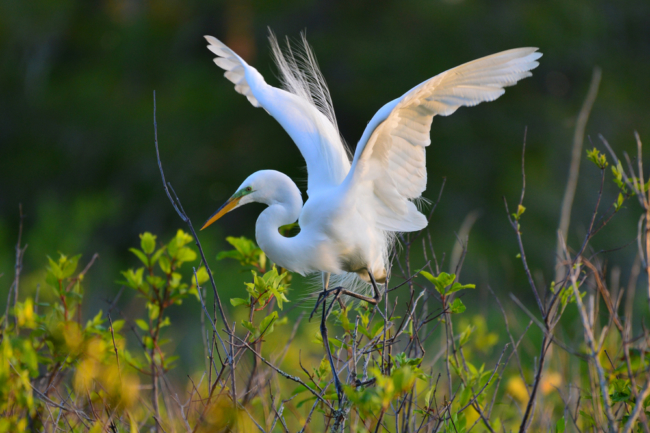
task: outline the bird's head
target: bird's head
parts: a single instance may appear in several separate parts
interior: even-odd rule
[[[261,170],[249,176],[240,186],[237,190],[206,222],[201,229],[202,230],[212,224],[230,211],[248,203],[257,202],[269,205],[278,202],[296,202],[296,196],[299,203],[298,210],[302,205],[302,201],[300,198],[300,192],[290,178],[282,173],[272,170]],[[293,196],[294,200],[289,199]]]
[[[205,223],[202,227],[201,230],[205,229],[230,211],[248,203],[259,201],[257,196],[259,195],[262,185],[258,171],[247,178],[240,186],[237,190]]]

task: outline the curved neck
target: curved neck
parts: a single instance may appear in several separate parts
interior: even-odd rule
[[[292,181],[291,184],[278,189],[268,197],[261,201],[269,206],[259,216],[256,223],[256,238],[260,247],[271,260],[277,264],[292,271],[301,273],[295,259],[300,253],[296,251],[293,239],[282,236],[278,231],[279,227],[296,222],[301,213],[303,202],[298,189]]]

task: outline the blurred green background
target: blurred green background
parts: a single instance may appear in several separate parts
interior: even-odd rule
[[[525,245],[536,276],[548,283],[553,277],[555,237],[568,169],[574,125],[595,65],[602,67],[602,83],[586,132],[601,149],[597,134],[602,133],[617,151],[635,153],[634,130],[650,143],[650,4],[647,0],[611,1],[481,1],[477,0],[379,1],[305,1],[99,0],[3,0],[0,4],[0,252],[0,296],[2,308],[12,279],[19,202],[25,212],[25,277],[20,294],[32,293],[48,255],[83,253],[82,265],[97,251],[101,257],[87,277],[87,311],[94,312],[118,291],[119,270],[139,265],[127,248],[138,245],[138,234],[148,229],[167,241],[182,224],[164,195],[155,159],[152,118],[154,89],[157,94],[159,143],[166,174],[196,226],[202,224],[251,172],[268,168],[286,172],[305,190],[304,160],[286,134],[272,118],[239,95],[214,64],[202,36],[207,33],[221,39],[257,68],[273,84],[278,84],[267,41],[268,26],[280,37],[297,38],[305,28],[332,94],[340,129],[352,149],[375,110],[429,77],[467,61],[502,50],[522,46],[537,46],[545,54],[538,69],[497,101],[459,110],[451,117],[434,119],[428,157],[429,186],[425,196],[435,200],[444,176],[448,182],[430,228],[438,254],[451,252],[460,224],[471,211],[481,211],[471,235],[462,281],[477,283],[476,296],[464,298],[471,312],[492,313],[487,283],[504,296],[511,291],[532,302],[517,255],[516,239],[506,219],[502,196],[514,207],[521,188],[520,157],[524,131],[528,127],[526,213],[523,224]],[[227,263],[214,261],[217,252],[225,247],[224,236],[254,236],[254,222],[262,206],[253,204],[230,214],[200,236],[226,299],[242,291],[245,275],[231,271]],[[598,190],[599,171],[583,161],[568,242],[576,247],[588,224]],[[593,244],[594,251],[623,247],[634,240],[639,209],[631,200]],[[180,344],[197,347],[185,353],[200,353],[196,302],[190,300],[176,313],[174,332],[190,336]],[[624,284],[636,252],[633,244],[611,255],[611,266],[621,266]],[[605,190],[605,206],[615,198],[616,190],[609,182]],[[119,302],[126,312],[133,308],[130,293]]]

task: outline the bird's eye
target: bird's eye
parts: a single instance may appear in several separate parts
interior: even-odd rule
[[[250,186],[246,188],[247,193],[248,192],[251,192],[252,190],[252,189]]]

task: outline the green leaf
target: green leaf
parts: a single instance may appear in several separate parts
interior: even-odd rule
[[[405,353],[404,354],[403,352],[396,355],[390,355],[390,356],[394,363],[401,365],[399,366],[406,364],[408,359]]]
[[[474,326],[469,325],[461,334],[459,340],[459,341],[460,346],[463,346],[468,342],[471,335],[474,330]]]
[[[63,277],[63,278],[67,278],[71,276],[75,271],[77,267],[79,259],[80,259],[81,255],[76,255],[64,261],[61,265],[61,269]]]
[[[89,321],[89,325],[93,326],[97,326],[103,324],[105,320],[102,318],[103,314],[102,310],[101,310],[93,317],[92,321]]]
[[[616,166],[611,166],[611,169],[614,176],[613,182],[625,193],[627,189],[622,177],[624,172],[624,171],[621,163],[619,159]]]
[[[162,254],[159,258],[158,262],[161,269],[165,274],[169,275],[171,272],[171,263],[168,257]]]
[[[192,241],[192,237],[188,234],[179,229],[175,237],[171,240],[167,246],[167,251],[171,257],[176,257],[178,251],[182,248],[188,243]]]
[[[113,321],[113,331],[116,332],[120,332],[120,331],[125,323],[125,321],[120,319],[120,320]]]
[[[517,210],[517,216],[518,218],[522,216],[526,209],[523,205],[519,204]]]
[[[460,394],[458,398],[458,405],[462,407],[466,405],[472,397],[470,388],[465,387],[460,393]]]
[[[259,266],[259,268],[264,269],[266,262],[266,257],[262,251],[253,241],[243,237],[238,238],[232,237],[227,237],[226,240],[236,249],[234,250],[220,252],[217,256],[217,260],[221,260],[227,258],[231,258],[239,261],[242,266]]]
[[[299,385],[299,386],[295,388],[291,395],[292,396],[302,393],[307,391],[307,387],[303,385]]]
[[[564,416],[563,417],[559,419],[556,423],[556,433],[564,433],[566,428],[566,422]]]
[[[341,348],[342,344],[342,342],[334,338],[328,338],[329,343],[337,348]]]
[[[442,272],[436,277],[429,273],[425,271],[420,271],[420,274],[426,278],[430,282],[434,285],[436,289],[441,295],[445,295],[445,291],[446,287],[452,284],[455,279],[455,275]]]
[[[419,272],[420,275],[424,276],[427,280],[433,284],[435,280],[435,277],[431,274],[428,272],[421,270]]]
[[[432,396],[435,389],[434,387],[431,387],[425,396],[425,407],[429,408],[430,406]]]
[[[142,251],[146,254],[151,254],[154,252],[156,244],[156,237],[149,232],[145,232],[145,233],[140,235],[141,243],[141,247]],[[149,265],[145,263],[146,267]]]
[[[461,300],[457,298],[452,303],[450,307],[450,312],[453,313],[461,313],[465,311],[466,309],[465,305],[463,304]]]
[[[155,264],[161,256],[166,249],[166,246],[163,246],[156,251],[151,258],[151,266],[155,265]]]
[[[614,205],[615,211],[619,211],[622,206],[624,202],[624,197],[622,193],[619,193],[618,196],[616,203],[614,203]]]
[[[149,326],[145,321],[141,319],[137,319],[136,322],[137,326],[144,331],[149,331]]]
[[[159,305],[149,302],[147,302],[146,307],[148,310],[148,315],[151,321],[152,321],[156,320],[159,316],[160,312],[160,308]]]
[[[188,289],[187,293],[195,296],[198,302],[199,301],[200,303],[201,298],[199,295],[198,291],[196,286],[192,286]]]
[[[315,395],[304,400],[302,400],[296,404],[296,408],[299,408],[306,403],[316,399]]]
[[[591,150],[587,150],[587,158],[601,169],[607,168],[608,164],[605,154],[601,154],[595,147]]]
[[[610,396],[613,402],[627,402],[631,400],[631,394],[629,391],[625,390],[626,391],[617,391],[615,392]]]
[[[274,325],[273,323],[277,320],[278,316],[278,315],[277,311],[275,311],[263,319],[260,323],[259,329],[262,334],[269,334],[273,331]]]
[[[231,305],[235,307],[242,305],[250,306],[250,303],[248,299],[236,298],[231,298],[230,301]]]
[[[49,263],[48,271],[50,271],[55,278],[57,280],[61,280],[64,278],[63,275],[61,268],[58,263],[53,260],[48,256],[47,256]]]
[[[243,320],[242,321],[242,326],[252,333],[253,334],[255,334],[257,332],[257,328],[251,322]]]
[[[421,364],[422,360],[422,358],[407,358],[405,364],[408,365],[415,367]]]
[[[128,271],[123,271],[122,274],[126,279],[126,284],[135,289],[136,289],[142,285],[144,268],[140,268],[136,271],[133,271],[133,269],[129,269]]]
[[[182,275],[181,274],[176,272],[172,272],[171,277],[169,281],[170,286],[173,288],[180,288],[180,284],[182,279]]]
[[[184,232],[183,230],[179,229],[177,232],[175,239],[178,247],[182,247],[188,243],[192,242],[193,238],[192,237],[189,233]]]
[[[380,321],[379,321],[374,324],[372,329],[370,332],[370,333],[372,337],[373,338],[380,334],[382,331],[384,327],[384,322]]]
[[[417,377],[413,369],[409,366],[404,366],[395,370],[391,375],[395,388],[399,392],[406,392],[411,388]]]
[[[129,251],[136,255],[142,262],[146,267],[149,267],[149,260],[145,254],[141,251],[135,248],[130,248]]]
[[[217,254],[217,260],[222,260],[228,258],[237,259],[235,260],[240,260],[241,256],[241,255],[238,251],[234,250],[230,250],[228,251],[222,251]]]
[[[526,209],[523,205],[519,204],[518,203],[517,212],[512,214],[514,220],[519,221],[520,217],[522,216]]]
[[[164,363],[164,368],[170,369],[169,368],[173,367],[172,363],[173,364],[178,358],[179,360],[179,356],[172,356],[165,358]]]
[[[324,356],[321,361],[319,365],[318,369],[314,369],[315,372],[318,377],[321,378],[325,375],[331,372],[331,366],[326,356]]]
[[[476,286],[472,284],[462,285],[458,282],[454,282],[456,278],[455,274],[450,274],[442,272],[436,277],[429,273],[425,271],[419,271],[419,274],[423,276],[430,282],[434,285],[436,289],[441,295],[445,296],[458,291],[462,289],[472,289]]]
[[[55,275],[52,271],[53,270],[48,270],[47,274],[46,275],[46,283],[51,286],[56,290],[57,294],[59,294],[59,281]]]
[[[281,284],[286,275],[286,271],[279,275],[275,266],[273,268],[262,276],[261,281],[262,285],[261,292],[268,291],[277,299],[278,307],[281,311],[283,308],[283,302],[289,302],[284,293],[286,291],[286,287]]]
[[[193,274],[192,279],[192,284],[197,287],[197,282],[196,280],[198,277],[198,285],[201,285],[209,280],[209,275],[205,267],[201,266],[196,272],[196,277],[195,279]]]
[[[372,339],[372,337],[370,333],[367,329],[366,327],[361,326],[358,328],[359,332],[360,332],[370,340]]]
[[[152,287],[160,289],[161,288],[165,286],[166,280],[161,277],[157,275],[146,275],[146,280]]]
[[[161,321],[159,326],[162,328],[168,326],[172,325],[171,324],[170,318],[167,316]]]
[[[445,296],[456,292],[463,289],[474,289],[476,285],[472,284],[462,285],[460,283],[456,282],[445,292]]]
[[[196,260],[197,256],[196,252],[192,250],[193,249],[187,247],[183,247],[178,250],[175,256],[176,260],[180,263],[192,261]]]
[[[595,422],[593,417],[589,414],[582,410],[579,410],[580,415],[586,420],[587,424],[586,426],[589,427],[595,425]]]
[[[338,311],[334,311],[332,312],[338,319],[342,326],[344,330],[349,332],[354,329],[354,325],[349,321],[348,314],[351,309],[352,309],[352,305],[349,305]]]

